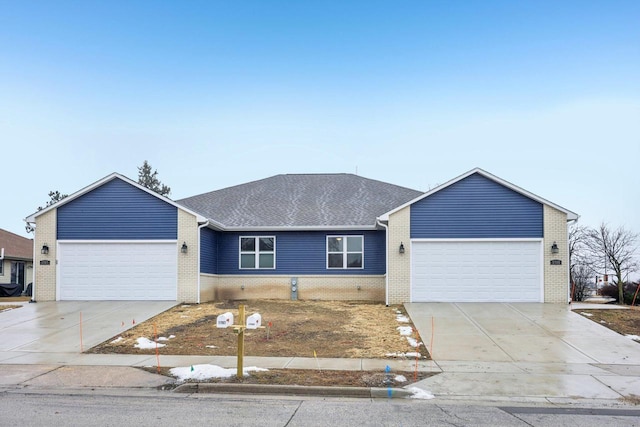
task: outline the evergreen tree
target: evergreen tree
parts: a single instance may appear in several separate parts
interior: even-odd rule
[[[163,196],[169,196],[171,189],[167,186],[161,183],[157,177],[158,173],[157,170],[153,170],[150,164],[145,160],[142,166],[138,168],[138,183],[147,188]]]
[[[50,199],[46,204],[44,207],[40,206],[38,207],[38,211],[40,211],[69,196],[67,195],[69,194],[63,194],[58,191],[51,191],[47,194],[50,198]]]

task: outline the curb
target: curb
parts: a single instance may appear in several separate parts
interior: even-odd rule
[[[209,383],[189,383],[180,385],[172,391],[176,393],[218,393],[241,394],[262,394],[312,396],[346,397],[363,398],[405,398],[413,394],[405,389],[393,388],[342,387],[324,386],[273,385],[243,384]]]

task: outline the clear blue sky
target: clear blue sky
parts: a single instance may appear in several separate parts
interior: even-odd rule
[[[147,158],[176,199],[282,173],[319,173],[348,172],[425,191],[477,166],[580,214],[582,224],[594,226],[603,221],[640,231],[640,1],[296,1],[261,1],[0,2],[0,149],[2,185],[0,227],[26,236],[22,219],[47,201],[50,189],[70,194],[116,170],[136,180],[138,167]]]

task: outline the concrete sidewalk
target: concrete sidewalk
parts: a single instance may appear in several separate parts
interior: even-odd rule
[[[171,388],[174,383],[173,379],[139,369],[135,367],[157,367],[157,358],[146,355],[131,357],[133,355],[50,354],[52,360],[68,359],[66,363],[19,364],[19,360],[7,361],[0,361],[0,389],[67,389],[100,388],[104,389]],[[288,369],[355,370],[384,372],[387,366],[391,367],[391,372],[406,371],[412,372],[416,367],[416,362],[408,360],[368,359],[323,359],[280,357],[244,357],[244,368],[253,366],[270,369]],[[236,368],[237,357],[221,356],[216,357],[198,356],[160,356],[160,366],[175,367],[202,364],[211,364],[226,368]],[[336,389],[331,395],[354,397],[387,397],[387,391],[376,394],[375,388],[363,394],[363,388],[341,387]],[[299,386],[288,388],[284,386],[271,392],[285,394],[310,394],[309,391],[301,392]],[[434,362],[420,361],[417,370],[431,372],[438,369]],[[234,391],[217,389],[205,390],[206,386],[181,392],[229,392]],[[248,385],[249,389],[245,391],[255,395],[257,385]],[[394,397],[404,397],[409,394],[394,390]],[[322,388],[315,391],[322,395],[330,395]],[[241,385],[234,384],[235,392],[241,392]],[[45,360],[47,356],[42,356],[41,360]]]

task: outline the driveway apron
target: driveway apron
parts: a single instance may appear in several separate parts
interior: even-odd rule
[[[442,374],[423,381],[421,385],[437,395],[464,396],[479,395],[509,398],[516,396],[550,398],[566,398],[571,397],[617,399],[623,396],[640,395],[640,344],[572,312],[569,305],[525,303],[410,303],[405,306],[424,343],[438,366],[443,370]]]
[[[61,302],[43,302],[32,304],[25,304],[20,308],[0,313],[0,361],[5,361],[32,353],[44,354],[51,353],[80,353],[81,347],[85,350],[116,335],[140,322],[144,321],[174,306],[176,302],[164,301],[65,301]]]

